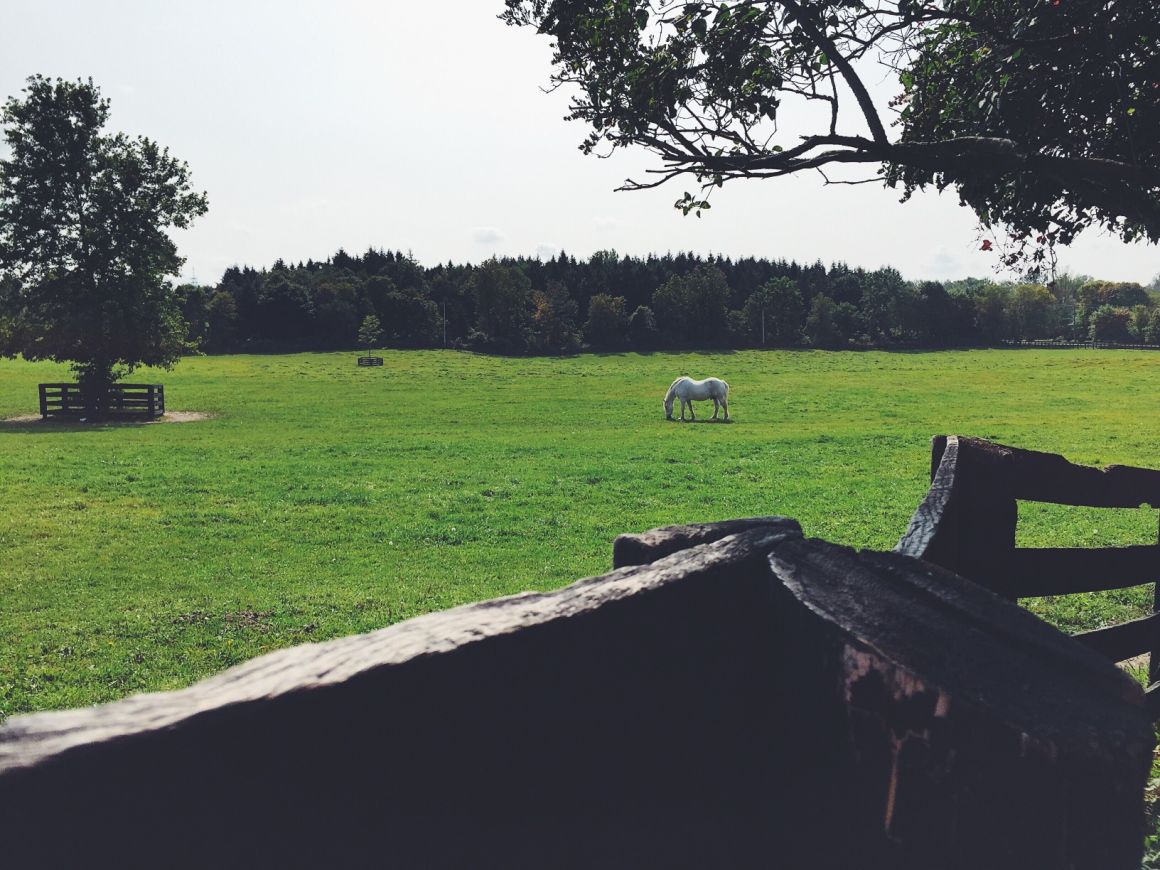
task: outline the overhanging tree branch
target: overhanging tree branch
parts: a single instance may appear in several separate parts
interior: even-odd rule
[[[531,24],[556,39],[555,80],[580,87],[571,116],[593,126],[585,148],[600,140],[616,148],[640,144],[658,154],[663,166],[648,183],[626,182],[624,189],[650,188],[679,176],[696,176],[705,192],[729,179],[778,177],[835,165],[880,164],[884,183],[901,187],[905,196],[923,186],[953,187],[984,223],[1005,223],[1013,233],[1066,240],[1093,223],[1105,225],[1126,239],[1160,240],[1160,43],[1140,36],[1154,29],[1154,14],[1146,4],[1087,0],[1050,4],[1037,0],[877,0],[727,0],[713,3],[664,0],[506,0],[508,23]],[[825,101],[829,107],[826,120],[790,148],[774,145],[779,116],[792,101]],[[898,75],[900,93],[885,106],[878,106],[863,82],[861,64],[876,62]],[[869,135],[845,135],[840,127],[840,102],[850,97],[856,103]],[[897,132],[892,140],[882,120],[886,108],[895,112]]]

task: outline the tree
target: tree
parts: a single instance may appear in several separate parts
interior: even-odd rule
[[[1090,319],[1090,336],[1092,341],[1123,343],[1128,343],[1132,341],[1131,328],[1132,316],[1130,310],[1126,308],[1103,305],[1094,312]]]
[[[9,98],[0,113],[10,157],[0,161],[0,270],[14,290],[0,297],[6,327],[0,335],[0,355],[70,362],[97,413],[103,408],[110,384],[140,365],[172,366],[186,347],[186,327],[167,277],[178,273],[183,262],[166,230],[183,229],[207,210],[206,196],[191,190],[188,166],[148,138],[103,133],[110,106],[91,81],[68,82],[35,76],[27,80],[23,99]]]
[[[383,336],[383,330],[379,318],[373,314],[368,314],[364,318],[359,328],[358,335],[359,344],[364,348],[368,350],[380,346]]]
[[[1160,345],[1160,309],[1154,309],[1151,314],[1144,335],[1144,341],[1149,344]]]
[[[411,288],[406,290],[392,290],[387,293],[381,304],[381,318],[387,338],[393,346],[430,347],[439,343],[442,325],[442,318],[437,304],[418,289]]]
[[[938,347],[943,347],[959,343],[970,331],[962,329],[955,301],[942,283],[934,281],[924,281],[916,288],[922,315],[923,331],[919,339],[921,343]],[[968,326],[971,320],[967,319]]]
[[[716,344],[724,337],[726,330],[726,307],[730,292],[725,276],[717,267],[705,265],[697,268],[685,275],[675,275],[653,293],[653,307],[661,332],[673,337],[678,344],[687,346]]]
[[[1136,305],[1131,310],[1132,319],[1131,326],[1132,340],[1142,343],[1146,343],[1149,326],[1153,312],[1151,308],[1145,305]]]
[[[575,327],[578,305],[569,293],[568,288],[560,282],[549,281],[545,290],[532,292],[532,325],[534,349],[540,352],[554,353],[573,352],[579,349],[580,341]]]
[[[974,291],[976,329],[982,339],[989,343],[996,343],[1008,337],[1007,304],[1008,291],[1004,286],[989,283]]]
[[[899,270],[889,267],[884,267],[868,275],[862,297],[861,310],[870,341],[890,340],[899,322],[899,316],[905,308],[905,298],[910,291]]]
[[[225,351],[232,348],[236,337],[238,318],[237,305],[234,298],[230,293],[220,290],[211,297],[206,310],[207,325],[206,344],[207,349],[218,351]]]
[[[843,331],[839,322],[839,305],[824,294],[818,294],[812,301],[810,311],[803,327],[803,334],[807,342],[814,347],[829,349],[838,348],[845,344],[847,336]]]
[[[953,186],[985,225],[1005,224],[1015,253],[1043,262],[1045,246],[1068,243],[1084,227],[1103,224],[1126,240],[1160,240],[1160,115],[1153,85],[1160,80],[1160,42],[1147,36],[1155,31],[1155,10],[1150,3],[1095,0],[724,0],[720,2],[653,0],[506,0],[506,22],[533,27],[553,39],[553,83],[574,86],[570,117],[589,125],[584,151],[641,145],[662,159],[652,181],[626,181],[625,189],[652,187],[679,176],[694,176],[701,188],[676,202],[686,213],[709,208],[708,193],[730,179],[774,177],[853,166],[877,167],[882,181],[903,190]],[[876,101],[865,81],[882,77],[876,63],[897,74],[900,93],[887,105]],[[778,132],[782,114],[794,111],[816,125],[796,142]],[[811,103],[824,111],[801,111]]]
[[[299,271],[290,269],[283,264],[276,263],[274,268],[263,278],[258,296],[255,329],[259,337],[280,346],[302,347],[313,330],[313,321],[315,313],[312,295],[303,275]]]
[[[803,313],[803,304],[800,290],[792,279],[785,277],[776,277],[769,280],[748,297],[743,308],[751,333],[760,336],[761,347],[768,345],[784,346],[796,343],[799,339]]]
[[[658,333],[654,313],[647,305],[640,305],[634,311],[628,320],[628,333],[631,344],[636,350],[652,350],[657,343]]]
[[[531,316],[531,287],[529,279],[520,269],[491,258],[473,271],[468,281],[476,302],[476,330],[473,341],[481,347],[504,352],[522,352],[526,350]]]
[[[201,348],[206,342],[208,327],[207,317],[209,301],[214,292],[213,288],[190,284],[182,284],[173,289],[182,317],[186,324],[186,332],[185,341],[190,348]]]
[[[1152,301],[1146,289],[1136,282],[1117,282],[1101,280],[1089,280],[1077,288],[1076,295],[1077,303],[1075,307],[1075,327],[1081,339],[1087,339],[1091,331],[1091,319],[1097,309],[1106,306],[1117,308],[1128,308],[1140,305],[1151,305]]]
[[[589,316],[584,328],[585,336],[592,347],[600,349],[615,349],[623,346],[627,325],[624,297],[600,293],[592,296],[589,302]]]
[[[1055,332],[1055,298],[1045,286],[1025,283],[1014,287],[1007,296],[1006,314],[1007,324],[1014,338],[1032,340],[1050,338]]]

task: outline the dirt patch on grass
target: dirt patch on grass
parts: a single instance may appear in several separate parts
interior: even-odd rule
[[[69,426],[108,425],[119,426],[132,426],[162,423],[186,423],[212,419],[216,416],[205,412],[191,411],[168,411],[161,418],[145,420],[117,419],[72,419],[64,418],[45,420],[38,414],[19,415],[0,420],[0,425],[8,424],[25,426],[35,424]]]

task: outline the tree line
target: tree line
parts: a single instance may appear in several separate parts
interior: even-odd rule
[[[216,286],[185,284],[176,288],[190,348],[208,352],[319,350],[385,346],[407,348],[445,346],[508,354],[560,354],[588,349],[601,351],[779,347],[859,348],[984,346],[1007,340],[1059,339],[1160,343],[1160,288],[1064,274],[1048,285],[969,279],[949,282],[904,280],[895,268],[867,270],[839,263],[802,265],[794,261],[681,254],[637,258],[603,251],[581,260],[562,252],[553,258],[492,258],[479,265],[443,264],[425,268],[407,253],[371,249],[359,256],[341,250],[329,259],[291,265],[279,260],[270,268],[230,267]]]

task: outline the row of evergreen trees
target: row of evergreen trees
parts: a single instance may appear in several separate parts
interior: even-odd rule
[[[607,250],[580,261],[563,253],[548,260],[521,258],[491,259],[477,266],[448,264],[425,268],[405,253],[371,250],[357,257],[341,250],[330,260],[289,265],[279,260],[269,269],[230,267],[216,286],[181,285],[178,290],[191,346],[208,352],[343,349],[361,346],[427,347],[450,346],[513,354],[570,353],[587,347],[595,350],[770,347],[946,347],[994,344],[1003,340],[1052,338],[1160,343],[1160,312],[1155,291],[1134,283],[1115,283],[1065,275],[1049,286],[970,279],[953,282],[907,282],[893,267],[874,270],[750,258],[741,259],[685,254],[632,258]]]

